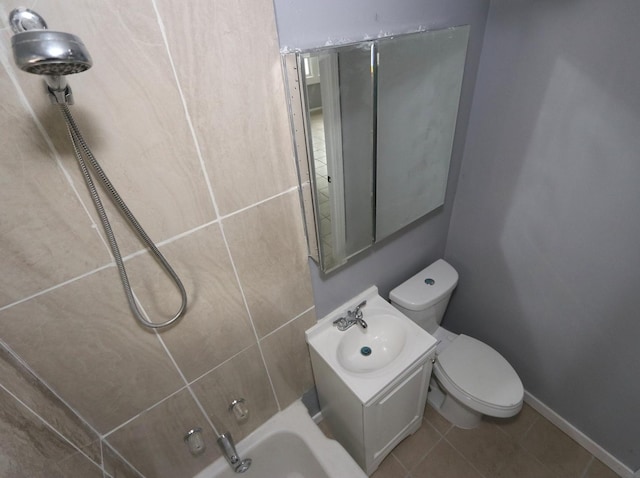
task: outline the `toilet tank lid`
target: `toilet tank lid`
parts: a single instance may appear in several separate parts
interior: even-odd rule
[[[439,301],[452,291],[456,287],[458,280],[458,273],[452,266],[441,258],[391,291],[389,296],[391,301],[406,309],[415,311],[422,310],[431,306]]]

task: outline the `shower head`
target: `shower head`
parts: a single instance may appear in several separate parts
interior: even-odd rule
[[[31,10],[24,8],[19,8],[12,11],[9,18],[14,34],[12,38],[12,48],[16,65],[23,71],[40,75],[44,75],[52,98],[52,102],[72,104],[71,93],[64,76],[84,71],[92,66],[92,60],[85,46],[77,36],[67,33],[47,30],[47,24],[41,16]]]
[[[15,34],[12,38],[12,45],[15,61],[18,67],[24,71],[41,75],[65,75],[83,72],[92,66],[92,60],[82,41],[74,35],[68,33],[45,30],[31,30]]]

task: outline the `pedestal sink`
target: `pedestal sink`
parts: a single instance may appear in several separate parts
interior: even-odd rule
[[[321,411],[333,434],[368,475],[372,474],[386,456],[400,441],[421,427],[433,357],[437,340],[380,297],[376,287],[372,287],[335,310],[306,332]],[[367,328],[357,322],[341,332],[333,323],[338,319],[346,316],[364,301],[366,305],[360,309]]]

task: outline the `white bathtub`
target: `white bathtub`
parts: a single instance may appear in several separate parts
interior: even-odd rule
[[[198,474],[193,478],[366,478],[367,476],[338,442],[326,438],[310,417],[304,405],[299,400],[276,415],[235,446],[242,459],[251,458],[252,464],[249,470],[242,474],[233,473],[223,456]]]

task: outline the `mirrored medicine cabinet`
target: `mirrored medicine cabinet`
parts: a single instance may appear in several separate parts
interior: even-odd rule
[[[360,43],[287,54],[283,57],[290,102],[290,115],[299,170],[310,255],[326,273],[346,263],[350,258],[442,205],[445,195],[467,49],[469,25],[441,30],[429,31],[373,40]]]

